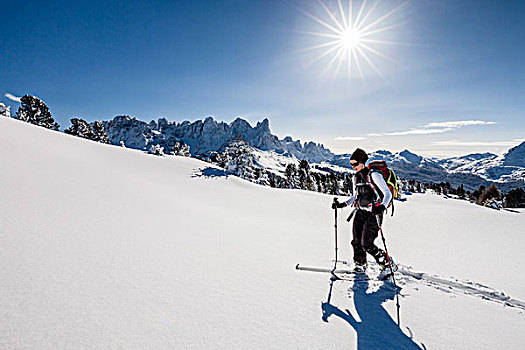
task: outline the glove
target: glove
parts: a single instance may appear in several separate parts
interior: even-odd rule
[[[372,207],[372,214],[377,215],[382,214],[386,209],[384,205],[379,203],[376,204],[376,205]]]
[[[332,204],[332,209],[343,208],[347,206],[347,204],[343,202],[344,203],[340,203],[336,201],[335,200]]]

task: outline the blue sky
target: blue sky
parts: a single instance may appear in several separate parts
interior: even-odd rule
[[[110,119],[119,114],[128,114],[147,121],[164,117],[171,121],[196,120],[211,115],[219,120],[231,121],[240,116],[253,123],[268,116],[273,133],[281,137],[289,135],[297,139],[321,142],[337,153],[348,152],[359,146],[367,150],[385,149],[396,151],[406,149],[429,156],[448,156],[487,151],[501,153],[525,139],[525,67],[525,4],[520,1],[452,1],[414,0],[406,2],[396,0],[366,1],[361,18],[370,12],[363,27],[385,17],[369,29],[386,29],[369,37],[382,41],[369,45],[379,54],[367,53],[376,70],[357,54],[363,73],[362,79],[354,65],[353,75],[331,63],[336,50],[311,64],[327,47],[305,50],[334,39],[311,34],[332,32],[321,22],[336,27],[329,14],[343,23],[337,0],[324,0],[327,12],[318,1],[130,1],[49,1],[1,2],[3,15],[0,24],[0,101],[17,109],[19,104],[4,95],[33,94],[43,99],[63,128],[69,126],[69,118],[80,117],[90,121]],[[354,21],[363,2],[353,1]],[[347,14],[348,0],[341,0],[342,14]]]

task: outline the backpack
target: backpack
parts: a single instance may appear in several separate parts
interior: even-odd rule
[[[393,170],[388,167],[386,161],[382,160],[376,160],[370,162],[368,166],[369,170],[372,171],[379,172],[383,177],[389,189],[392,194],[392,200],[388,206],[393,203],[393,199],[399,199],[399,191],[397,177]]]

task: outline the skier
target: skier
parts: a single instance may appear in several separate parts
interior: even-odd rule
[[[364,150],[357,148],[350,157],[350,164],[356,172],[354,176],[354,195],[345,202],[339,203],[336,199],[332,205],[332,209],[343,208],[349,205],[355,206],[355,217],[353,223],[353,238],[351,242],[354,253],[353,259],[355,264],[354,271],[358,273],[365,273],[367,266],[367,258],[366,253],[372,255],[381,268],[380,277],[385,278],[397,271],[397,266],[390,257],[393,273],[391,270],[385,252],[374,244],[374,240],[378,237],[379,226],[383,218],[383,213],[392,199],[392,195],[382,175],[375,171],[371,171],[365,165],[369,157]]]

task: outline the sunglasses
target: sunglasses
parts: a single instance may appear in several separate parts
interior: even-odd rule
[[[356,167],[359,163],[355,161],[350,161],[350,164],[352,167]]]

